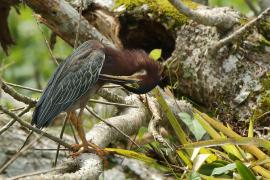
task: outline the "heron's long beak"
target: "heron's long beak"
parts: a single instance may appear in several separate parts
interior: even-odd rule
[[[99,76],[99,80],[101,80],[107,82],[118,84],[120,85],[125,84],[136,84],[141,81],[137,76],[115,76],[104,74],[100,74]]]

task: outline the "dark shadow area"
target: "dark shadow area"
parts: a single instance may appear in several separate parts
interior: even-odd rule
[[[139,20],[132,17],[129,17],[125,16],[125,18],[121,17],[119,17],[120,22],[121,26],[119,34],[120,40],[121,38],[122,43],[125,48],[138,48],[143,49],[149,53],[151,50],[156,49],[162,49],[162,59],[166,59],[171,56],[171,54],[173,51],[175,47],[175,35],[167,30],[162,24],[149,20],[144,20],[146,19]]]

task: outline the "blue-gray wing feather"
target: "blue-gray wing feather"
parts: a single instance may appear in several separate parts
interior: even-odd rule
[[[97,49],[93,49],[91,41],[83,44],[76,49],[64,62],[59,65],[44,91],[36,106],[36,108],[33,114],[32,124],[34,124],[39,128],[41,128],[49,125],[49,124],[57,115],[71,106],[76,103],[79,98],[88,93],[90,88],[94,86],[98,79],[98,77],[102,68],[105,57],[104,51]]]

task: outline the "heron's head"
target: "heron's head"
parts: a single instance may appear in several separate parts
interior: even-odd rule
[[[106,74],[118,76],[130,76],[134,77],[139,80],[137,83],[125,84],[121,84],[124,88],[131,92],[138,94],[142,94],[151,91],[154,87],[158,85],[163,78],[162,75],[163,71],[163,67],[159,62],[155,61],[148,56],[143,50],[117,50],[109,48],[105,48],[105,55],[106,59],[103,66],[101,73]]]
[[[104,50],[106,58],[102,68],[101,73],[106,74],[117,76],[130,76],[134,77],[139,80],[138,82],[129,84],[121,84],[124,88],[133,93],[140,94],[146,93],[152,90],[156,86],[157,86],[162,78],[162,73],[163,69],[161,64],[151,58],[142,50],[129,50],[123,49],[119,50],[111,48],[105,48]]]
[[[162,74],[163,70],[162,66],[157,62],[149,58],[149,60],[148,58],[143,66],[144,68],[137,72],[132,76],[134,76],[140,80],[136,83],[130,84],[124,84],[123,87],[129,91],[138,94],[142,94],[146,93],[150,91],[158,85],[160,84],[163,78]]]

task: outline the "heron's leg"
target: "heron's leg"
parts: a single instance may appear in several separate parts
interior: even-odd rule
[[[82,142],[84,148],[87,149],[88,147],[89,146],[93,148],[94,149],[99,149],[97,150],[101,149],[96,145],[93,143],[87,141],[83,126],[82,118],[83,112],[83,108],[81,108],[78,116],[78,120],[77,125],[76,127],[80,138],[81,138]]]
[[[78,134],[79,134],[78,131],[77,124],[78,126],[78,119],[75,111],[71,111],[69,112],[68,113],[69,119],[75,128]],[[74,144],[72,145],[73,151],[78,151],[82,146],[82,144]]]
[[[89,147],[93,148],[100,157],[104,156],[105,155],[105,151],[103,150],[98,146],[91,142],[87,141],[84,130],[83,125],[82,118],[83,112],[83,108],[82,108],[79,113],[78,117],[77,117],[75,112],[73,112],[70,116],[71,121],[75,127],[81,140],[82,140],[82,144],[78,145],[75,145],[75,147],[79,149],[79,148],[83,147],[82,151],[89,151],[91,152],[91,148],[90,150]],[[81,152],[81,151],[78,151],[78,155]]]

